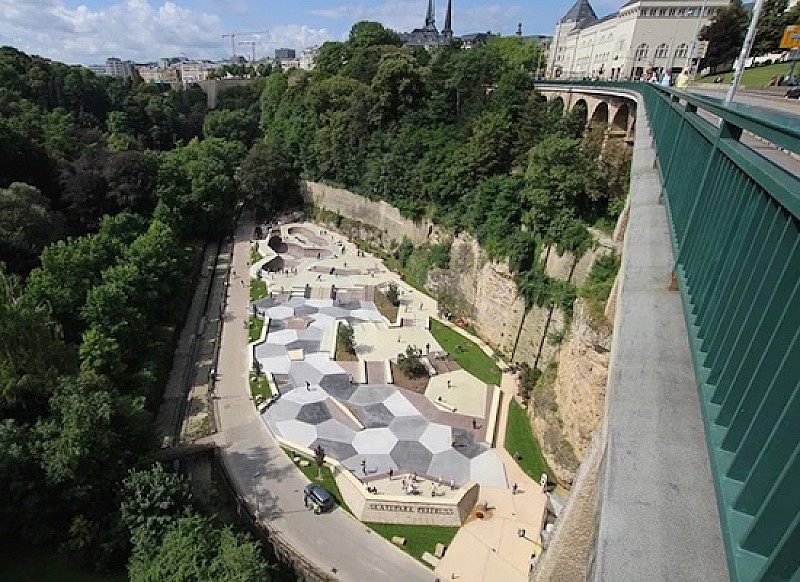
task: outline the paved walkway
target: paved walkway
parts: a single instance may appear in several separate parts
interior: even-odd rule
[[[342,580],[363,581],[399,580],[410,581],[433,581],[435,575],[413,559],[395,548],[339,508],[329,513],[317,516],[303,507],[302,490],[307,481],[272,439],[252,403],[247,384],[247,309],[250,285],[241,283],[248,274],[249,240],[253,225],[244,219],[237,232],[232,269],[238,274],[231,281],[219,360],[216,404],[219,430],[215,440],[222,450],[222,459],[234,484],[241,493],[253,499],[252,505],[262,520],[267,521],[296,549],[321,568]]]

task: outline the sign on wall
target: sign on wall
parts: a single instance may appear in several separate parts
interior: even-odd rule
[[[780,48],[800,48],[800,25],[791,25],[786,27],[780,43]]]

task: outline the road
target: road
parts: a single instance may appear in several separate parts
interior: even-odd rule
[[[307,480],[278,446],[264,425],[251,401],[247,384],[248,370],[248,339],[246,326],[249,295],[249,239],[253,228],[250,220],[242,219],[237,230],[232,265],[232,272],[217,369],[216,410],[219,431],[215,438],[228,474],[240,493],[252,500],[251,507],[261,520],[267,522],[297,550],[320,568],[342,580],[363,581],[401,580],[405,582],[432,581],[437,577],[432,572],[376,534],[338,507],[332,512],[318,516],[304,507],[302,492]]]

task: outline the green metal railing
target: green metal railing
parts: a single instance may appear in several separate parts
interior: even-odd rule
[[[635,91],[642,95],[653,134],[686,318],[731,577],[738,582],[757,580],[800,580],[800,340],[800,178],[758,154],[741,141],[743,129],[790,152],[800,153],[800,117],[734,104],[726,108],[721,101],[643,83],[569,83],[587,88]],[[719,118],[719,126],[703,118],[702,111]]]

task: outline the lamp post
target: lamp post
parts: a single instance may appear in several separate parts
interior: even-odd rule
[[[754,6],[750,23],[741,51],[738,61],[738,67],[735,68],[734,77],[726,95],[725,102],[726,105],[731,102],[740,82],[743,71],[745,67],[745,63],[750,53],[755,37],[756,30],[759,17],[765,0],[757,0]]]
[[[692,40],[692,44],[688,53],[686,68],[690,75],[694,75],[693,59],[697,53],[698,43],[698,36],[701,30],[702,20],[707,8],[707,0],[704,0],[698,16],[696,26]]]

